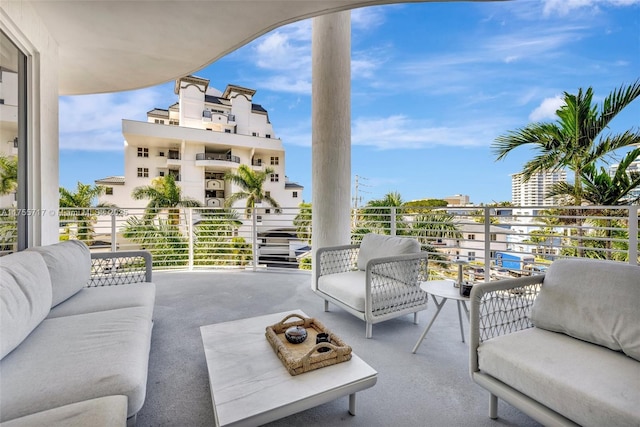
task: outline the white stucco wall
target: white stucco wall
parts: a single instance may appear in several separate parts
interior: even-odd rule
[[[0,28],[28,58],[27,82],[28,86],[28,120],[27,127],[29,178],[29,208],[35,209],[44,215],[30,216],[28,220],[29,233],[28,246],[55,243],[58,239],[58,219],[57,212],[59,200],[59,179],[58,175],[59,163],[58,96],[58,45],[48,32],[40,18],[26,2],[0,2]]]

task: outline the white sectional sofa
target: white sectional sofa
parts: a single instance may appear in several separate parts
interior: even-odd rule
[[[145,252],[120,252],[94,255],[93,260],[87,245],[78,241],[68,241],[52,245],[34,248],[0,258],[0,426],[59,425],[83,425],[83,415],[92,420],[91,426],[135,425],[135,416],[144,403],[156,286],[151,281],[150,255]],[[70,421],[69,412],[75,421]]]
[[[556,260],[544,275],[474,285],[471,295],[470,369],[473,380],[491,393],[490,416],[497,419],[497,399],[501,398],[545,425],[620,426],[640,426],[640,267],[617,262],[579,259]]]

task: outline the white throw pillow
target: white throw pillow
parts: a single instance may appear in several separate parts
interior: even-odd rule
[[[536,327],[566,334],[573,337],[620,351],[640,362],[640,267],[617,262],[581,259],[564,259],[553,262],[546,273],[541,290],[532,307],[530,318]]]
[[[48,314],[51,306],[52,296],[50,277],[47,267],[41,255],[33,252],[24,251],[5,256],[0,259],[0,359],[2,359],[23,341],[41,322]]]
[[[83,242],[76,240],[70,240],[50,245],[31,248],[28,250],[37,252],[41,254],[48,268],[51,277],[52,295],[52,302],[51,307],[55,306],[74,295],[87,285],[90,279],[91,269],[91,257],[89,249]]]
[[[417,253],[420,253],[420,244],[416,239],[407,237],[390,236],[371,233],[364,236],[358,252],[357,265],[359,270],[366,270],[367,264],[371,259]]]

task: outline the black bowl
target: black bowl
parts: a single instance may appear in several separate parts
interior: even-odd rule
[[[306,339],[308,334],[305,328],[301,326],[292,326],[285,331],[285,337],[290,343],[297,344],[304,342]]]

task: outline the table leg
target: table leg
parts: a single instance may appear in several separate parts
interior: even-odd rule
[[[440,304],[433,295],[431,295],[433,300],[437,307],[437,310],[430,322],[426,328],[413,348],[412,353],[416,353],[419,347],[429,331],[432,325],[436,319],[447,300],[447,298],[443,298]]]
[[[459,321],[461,335],[461,339],[464,344],[465,341],[463,327],[461,311],[461,306],[460,308],[461,302],[460,300],[457,300],[457,306]]]
[[[353,393],[349,395],[349,413],[353,416],[355,416],[356,396],[356,393]]]

